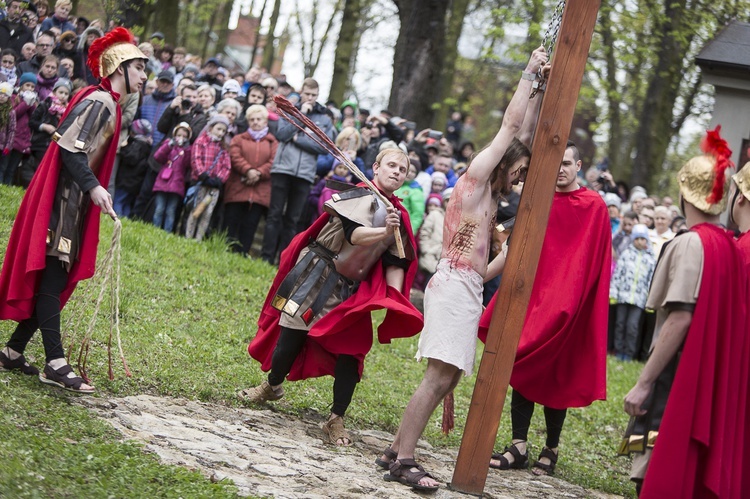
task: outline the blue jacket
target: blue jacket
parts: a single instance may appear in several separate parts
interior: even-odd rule
[[[326,154],[328,151],[285,119],[279,118],[276,137],[279,141],[279,146],[271,170],[271,174],[285,174],[300,178],[312,183],[315,179],[317,167],[317,159],[319,155]],[[312,121],[333,141],[337,134],[332,122],[320,104],[316,103],[308,118]]]
[[[144,97],[143,102],[139,110],[139,118],[148,120],[151,124],[153,129],[153,143],[152,150],[154,150],[159,146],[165,135],[157,129],[158,123],[165,110],[169,107],[176,95],[174,89],[166,94],[162,93],[155,89],[151,94]]]

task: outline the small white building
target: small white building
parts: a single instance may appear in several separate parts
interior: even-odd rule
[[[703,81],[715,87],[715,102],[710,130],[721,124],[721,134],[727,141],[733,152],[732,160],[739,169],[748,161],[750,144],[750,23],[736,21],[732,21],[709,42],[705,46],[696,59],[696,64],[702,69]]]

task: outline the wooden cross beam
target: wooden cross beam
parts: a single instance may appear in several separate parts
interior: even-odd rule
[[[485,485],[494,444],[534,281],[545,234],[559,169],[565,151],[600,3],[600,0],[567,0],[553,57],[553,65],[542,104],[533,144],[531,161],[519,206],[510,247],[475,386],[454,473],[450,487],[458,491],[481,495]]]

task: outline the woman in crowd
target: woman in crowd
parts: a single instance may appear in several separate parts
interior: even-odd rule
[[[268,129],[268,112],[264,106],[255,103],[247,109],[245,116],[249,126],[248,130],[233,138],[230,147],[231,171],[225,187],[225,228],[234,251],[247,255],[251,247],[260,219],[265,216],[270,202],[271,190],[270,171],[278,146],[278,142]]]

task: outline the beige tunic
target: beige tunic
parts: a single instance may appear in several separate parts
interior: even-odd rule
[[[701,282],[704,261],[702,244],[699,235],[692,231],[677,237],[666,246],[655,270],[646,307],[656,311],[656,322],[651,349],[652,351],[657,341],[662,328],[669,314],[668,303],[696,304]],[[643,454],[636,454],[633,459],[630,479],[639,481],[644,478],[650,461],[653,449],[649,446]]]
[[[116,115],[116,104],[108,92],[96,90],[75,106],[89,106],[66,127],[69,118],[58,126],[62,133],[54,132],[52,139],[63,149],[70,152],[86,154],[89,166],[96,175],[108,148],[108,144],[114,134]],[[80,245],[80,226],[89,201],[87,194],[82,192],[72,179],[61,170],[48,235],[47,255],[56,257],[61,260],[68,270],[75,259]],[[92,118],[91,127],[86,135],[82,133],[91,114],[98,107],[97,116]],[[95,106],[95,102],[101,102],[101,107]]]

